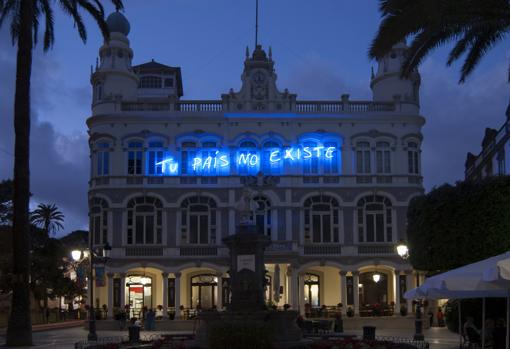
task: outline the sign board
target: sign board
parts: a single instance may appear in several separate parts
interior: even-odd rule
[[[255,255],[238,255],[237,258],[237,271],[244,269],[250,270],[255,272]]]

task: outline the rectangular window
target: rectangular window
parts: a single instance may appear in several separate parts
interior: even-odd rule
[[[142,173],[142,151],[129,151],[128,154],[128,175],[141,175]]]
[[[135,229],[135,240],[136,244],[143,244],[144,234],[144,217],[142,216],[136,216],[135,223],[136,224]]]
[[[366,241],[369,242],[374,242],[375,232],[375,215],[371,214],[367,214],[366,217]]]
[[[419,173],[418,164],[418,152],[413,150],[409,150],[411,151],[408,151],[408,173],[411,174],[417,174]]]
[[[337,174],[339,171],[339,166],[338,153],[337,144],[332,142],[328,142],[324,143],[325,150],[326,149],[333,147],[336,149],[330,153],[332,154],[327,153],[323,160],[324,166],[324,173],[327,174]],[[326,157],[328,156],[332,156],[330,157]]]
[[[382,173],[386,174],[391,173],[391,164],[390,151],[386,150],[379,150],[376,152],[377,172],[378,173]]]
[[[376,221],[376,241],[379,242],[384,242],[384,237],[385,233],[384,228],[384,215],[382,214],[377,214],[375,215]]]
[[[319,215],[313,215],[312,218],[313,242],[321,242],[321,216]]]
[[[145,243],[150,244],[154,243],[154,216],[150,215],[145,217]]]
[[[201,215],[200,218],[200,243],[202,244],[206,244],[209,242],[208,239],[208,216],[206,215]]]
[[[323,238],[322,242],[328,243],[331,242],[331,215],[323,215],[322,218],[322,222]]]
[[[199,225],[198,221],[199,217],[195,215],[193,215],[189,217],[190,219],[190,233],[189,240],[190,244],[197,244],[198,242],[198,233]]]
[[[95,244],[101,244],[101,227],[100,222],[101,224],[101,219],[100,215],[96,215],[93,219],[93,224],[94,240]]]
[[[162,175],[163,173],[163,168],[162,164],[157,165],[163,161],[163,151],[158,151],[152,150],[148,152],[148,174],[151,175]]]
[[[371,172],[370,150],[358,150],[356,153],[356,161],[357,173],[366,174],[372,173]]]

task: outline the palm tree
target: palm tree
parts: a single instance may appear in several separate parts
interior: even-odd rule
[[[63,229],[62,221],[64,221],[64,217],[63,213],[59,210],[55,204],[39,204],[36,210],[31,213],[31,222],[37,226],[41,227],[48,236],[52,233],[53,235],[59,230]]]
[[[0,28],[6,18],[10,18],[10,30],[13,44],[17,43],[16,80],[15,89],[14,114],[15,147],[14,155],[13,240],[13,288],[11,312],[8,325],[6,340],[7,346],[26,346],[32,344],[30,309],[29,280],[30,270],[29,239],[29,177],[30,99],[30,87],[33,46],[37,43],[39,22],[43,16],[45,23],[43,40],[45,52],[51,47],[54,41],[54,23],[53,10],[54,2],[47,0],[0,0]],[[83,9],[91,15],[97,23],[105,39],[109,39],[109,33],[104,18],[104,10],[99,0],[56,0],[60,8],[68,15],[72,17],[82,40],[86,40],[86,30],[79,10]],[[111,0],[118,9],[123,7],[122,0]]]
[[[406,77],[417,68],[426,56],[435,48],[453,42],[455,47],[450,51],[447,63],[448,67],[465,55],[465,59],[461,68],[459,83],[463,83],[480,61],[482,57],[510,31],[510,4],[508,0],[380,0],[380,10],[382,14],[382,20],[378,30],[369,50],[369,58],[380,59],[388,53],[394,44],[412,37],[407,57],[402,68],[402,76]]]

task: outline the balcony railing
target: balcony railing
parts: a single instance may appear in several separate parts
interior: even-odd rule
[[[272,241],[271,243],[266,249],[267,252],[289,252],[293,251],[294,247],[293,249],[295,243],[292,241]]]
[[[126,247],[125,250],[125,255],[126,257],[147,256],[163,256],[163,247],[159,247],[139,246],[135,246],[131,247]]]
[[[393,102],[356,101],[346,100],[348,101],[296,101],[295,105],[292,107],[293,111],[300,113],[339,113],[348,112],[355,113],[396,111],[396,104]],[[222,100],[179,100],[181,101],[169,102],[147,102],[127,101],[121,102],[121,111],[167,111],[190,112],[216,112],[229,111],[224,106]]]
[[[218,249],[217,247],[205,246],[187,246],[185,247],[181,247],[180,250],[180,256],[214,256],[218,255]]]
[[[305,245],[303,251],[304,251],[304,255],[341,255],[341,245]]]
[[[393,245],[359,245],[358,248],[358,255],[391,255],[396,254],[396,247]]]

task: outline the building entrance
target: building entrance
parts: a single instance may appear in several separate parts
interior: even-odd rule
[[[129,315],[132,319],[132,317],[143,318],[143,308],[146,307],[148,309],[152,308],[152,278],[145,276],[129,276],[126,285],[126,294],[129,302],[125,303],[130,305],[130,311]]]
[[[207,274],[201,274],[203,275],[198,275],[191,278],[191,308],[212,309],[216,305],[217,289],[218,291],[217,282],[217,277],[213,275]]]

